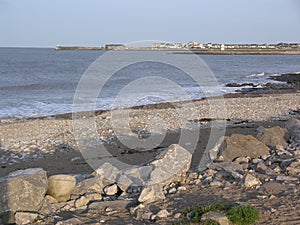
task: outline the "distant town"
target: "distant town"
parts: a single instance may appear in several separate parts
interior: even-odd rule
[[[288,43],[266,44],[231,44],[209,43],[200,43],[193,41],[186,43],[167,43],[169,42],[152,43],[152,46],[144,47],[137,47],[127,46],[123,44],[107,44],[104,46],[95,47],[75,46],[63,46],[57,45],[55,49],[58,50],[120,50],[179,50],[186,50],[199,51],[199,53],[216,54],[236,53],[247,54],[256,53],[277,54],[275,53],[284,54],[300,54],[300,43]]]

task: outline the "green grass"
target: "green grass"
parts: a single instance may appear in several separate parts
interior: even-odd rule
[[[251,206],[247,205],[241,205],[243,206],[239,206],[231,208],[226,214],[229,220],[238,225],[249,225],[255,223],[259,218],[259,214],[258,210]]]
[[[214,211],[217,212],[224,212],[230,221],[237,225],[249,225],[255,223],[259,218],[259,214],[258,210],[251,206],[247,205],[236,206],[230,205],[217,204],[215,205],[206,205],[189,208],[185,209],[183,213],[182,214],[183,217],[188,219],[188,224],[193,223],[198,223],[200,222],[202,217],[205,213]],[[210,220],[205,222],[206,225],[216,225],[219,224],[215,221]]]

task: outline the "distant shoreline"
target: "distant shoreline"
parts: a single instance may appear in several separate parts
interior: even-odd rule
[[[112,51],[110,50],[117,51],[169,51],[173,53],[174,54],[187,54],[220,55],[300,55],[300,50],[284,49],[257,49],[253,50],[249,49],[230,49],[222,50],[214,49],[202,50],[183,48],[177,49],[155,48],[150,47],[128,48],[124,48],[108,49],[104,47],[98,47],[76,46],[57,46],[56,45],[55,50],[62,51],[67,50],[96,51]]]

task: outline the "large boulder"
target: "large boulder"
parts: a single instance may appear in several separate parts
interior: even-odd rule
[[[269,155],[269,153],[270,149],[263,143],[254,137],[250,135],[233,134],[229,137],[226,137],[222,146],[222,148],[220,151],[220,155],[224,161],[230,162],[239,157],[245,157],[258,158],[261,156]]]
[[[277,127],[268,128],[264,129],[257,134],[257,139],[259,140],[268,146],[273,147],[280,146],[284,147],[284,148],[288,146],[288,144],[286,141],[287,129],[276,126]]]
[[[72,192],[75,188],[76,184],[76,180],[75,177],[68,175],[54,175],[48,178],[48,189],[47,194],[48,194],[55,198],[56,200],[61,201],[68,201],[70,198]]]
[[[139,198],[139,202],[144,202],[148,203],[164,199],[165,197],[163,191],[163,187],[173,182],[181,182],[185,181],[187,173],[189,169],[191,164],[192,154],[187,150],[176,144],[173,144],[167,149],[158,156],[154,161],[149,164],[155,167],[154,168],[150,175],[149,179]]]
[[[186,178],[187,173],[190,168],[191,163],[192,155],[189,151],[177,144],[174,144],[164,151],[152,162],[150,164],[154,166],[154,168],[150,175],[149,179],[148,184],[156,184],[165,185],[169,184],[173,182],[184,182]]]
[[[46,193],[48,184],[46,171],[41,168],[30,168],[32,169],[21,170],[14,172],[10,173],[8,176],[0,178],[0,216],[6,217],[4,220],[11,220],[5,216],[9,214],[9,212],[24,211],[36,211],[40,209],[43,203],[44,198]],[[2,222],[12,222],[10,221],[3,221],[2,217]]]

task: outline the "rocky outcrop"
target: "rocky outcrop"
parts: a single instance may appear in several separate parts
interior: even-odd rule
[[[272,147],[280,146],[284,148],[286,148],[288,145],[287,141],[286,143],[287,129],[276,126],[277,127],[268,128],[264,129],[260,132],[257,135],[257,139],[264,143],[266,145]]]
[[[54,175],[48,178],[48,189],[47,194],[51,195],[53,197],[57,200],[60,201],[65,201],[69,200],[72,192],[75,189],[76,181],[75,177],[67,175]]]
[[[242,157],[246,157],[257,158],[262,156],[269,155],[270,150],[265,144],[258,140],[254,137],[250,135],[233,134],[229,137],[225,137],[225,142],[221,149],[220,150],[220,155],[222,160],[229,162],[233,161],[235,158]]]
[[[17,211],[37,211],[41,208],[45,194],[46,194],[48,182],[47,181],[46,171],[41,168],[35,168],[31,169],[21,170],[11,173],[7,176],[0,179],[0,215],[8,213],[13,213]],[[7,221],[1,221],[4,222],[13,222],[14,219],[7,217],[6,218]]]

